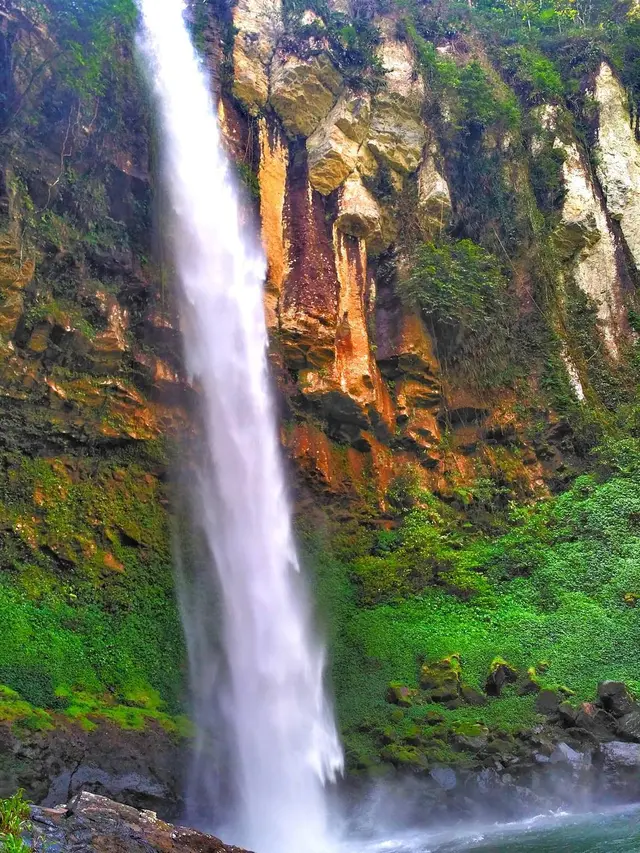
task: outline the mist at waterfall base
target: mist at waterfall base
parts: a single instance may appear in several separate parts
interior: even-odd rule
[[[312,630],[312,610],[297,565],[276,426],[270,397],[263,299],[265,261],[250,227],[242,223],[229,163],[225,157],[210,90],[187,31],[182,0],[138,0],[141,13],[140,57],[154,93],[159,116],[163,187],[168,210],[167,231],[181,293],[181,312],[188,369],[200,390],[202,437],[188,455],[198,463],[186,469],[194,537],[202,543],[199,556],[178,576],[196,723],[195,754],[188,781],[186,820],[258,853],[419,853],[472,850],[594,853],[640,851],[637,812],[614,812],[582,818],[548,813],[520,823],[486,826],[463,819],[455,830],[438,831],[425,805],[417,819],[397,806],[407,799],[399,784],[393,796],[382,786],[352,810],[329,809],[325,786],[341,771],[342,755],[330,705],[323,687],[324,649]]]

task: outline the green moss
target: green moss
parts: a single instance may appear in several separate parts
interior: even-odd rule
[[[0,613],[9,638],[0,651],[0,679],[32,706],[61,711],[72,717],[87,719],[97,714],[129,727],[138,727],[151,718],[169,726],[169,714],[180,712],[183,687],[184,646],[174,598],[168,521],[158,480],[136,465],[66,459],[49,460],[20,457],[0,476],[0,515],[3,519],[0,588]]]

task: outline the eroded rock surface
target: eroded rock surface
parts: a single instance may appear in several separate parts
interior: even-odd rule
[[[280,0],[240,0],[233,8],[233,22],[235,30],[233,49],[233,59],[234,71],[233,90],[235,97],[243,103],[251,114],[255,114],[266,105],[269,93],[269,67],[275,48],[278,36],[282,29],[282,13]]]
[[[596,77],[594,94],[599,108],[598,136],[596,149],[597,159],[596,170],[605,195],[607,207],[612,218],[619,221],[623,236],[637,267],[640,268],[640,148],[630,121],[628,101],[623,87],[607,63],[602,63]]]
[[[327,115],[334,104],[341,87],[342,77],[326,53],[320,53],[307,59],[294,55],[277,53],[273,60],[271,68],[270,100],[273,107],[280,117],[287,133],[291,136],[309,136]]]
[[[241,853],[240,848],[226,845],[217,838],[185,827],[171,825],[159,819],[153,811],[137,809],[88,792],[82,792],[67,805],[54,808],[33,807],[32,812],[32,837],[54,853],[132,853],[217,853]]]

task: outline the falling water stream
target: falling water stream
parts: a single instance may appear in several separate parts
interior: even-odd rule
[[[186,626],[198,727],[209,729],[207,699],[221,690],[232,770],[233,818],[226,839],[263,853],[304,853],[328,848],[328,832],[323,785],[341,769],[341,749],[323,685],[324,651],[312,632],[310,613],[300,582],[269,385],[263,298],[265,262],[249,228],[241,223],[234,181],[223,148],[210,88],[185,26],[183,0],[139,0],[141,19],[140,47],[156,98],[159,115],[164,186],[171,214],[170,227],[174,262],[181,284],[187,366],[202,390],[207,459],[202,459],[196,502],[211,556],[211,566],[199,576],[201,584],[221,590],[222,634],[228,676],[212,691],[211,679],[220,671],[211,665],[211,644],[202,641],[200,626],[215,617],[206,604],[212,599],[208,589],[197,590]],[[214,813],[217,804],[206,800],[215,766],[200,756],[190,785],[195,797]]]

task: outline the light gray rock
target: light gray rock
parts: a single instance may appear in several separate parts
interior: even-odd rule
[[[451,768],[437,767],[430,771],[430,776],[443,790],[453,790],[457,784],[457,780],[455,772]]]
[[[625,768],[635,768],[640,769],[640,744],[630,743],[618,741],[614,741],[600,745],[600,750],[603,761],[603,768],[605,772],[610,772]]]
[[[591,765],[591,757],[589,754],[576,751],[566,743],[563,742],[557,745],[550,757],[550,762],[554,764],[568,764],[575,770],[588,769]]]

